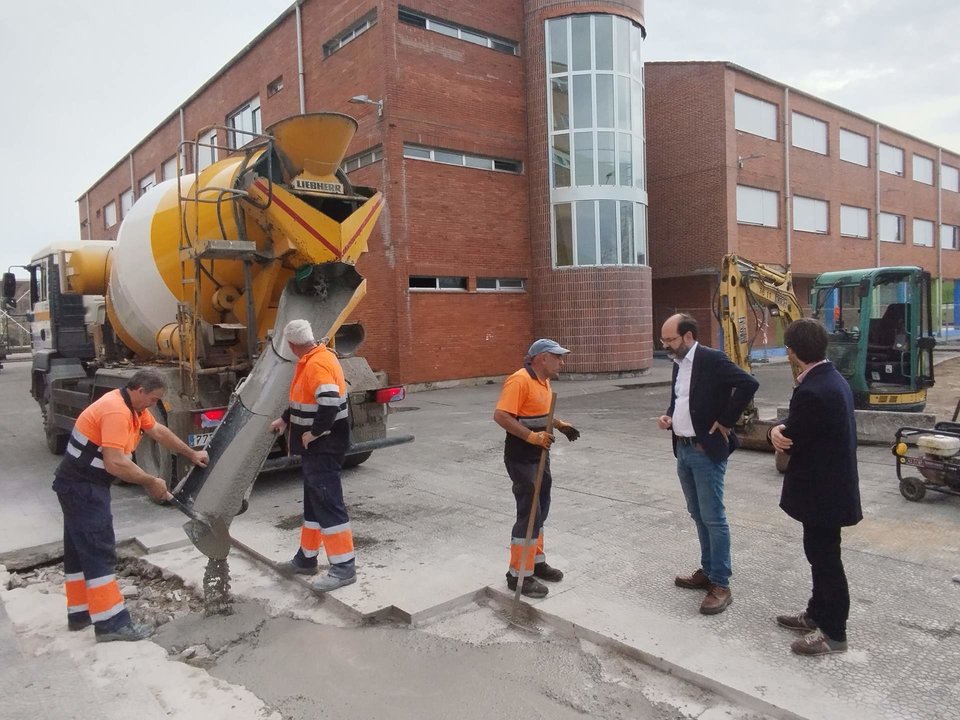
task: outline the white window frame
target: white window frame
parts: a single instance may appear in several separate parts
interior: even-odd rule
[[[411,275],[408,278],[408,290],[412,292],[451,292],[458,293],[467,292],[469,287],[468,278],[464,276],[445,276],[423,275]],[[427,281],[432,279],[434,283],[434,287],[411,287],[409,283],[415,279]],[[463,287],[443,287],[445,281],[456,280]]]
[[[877,230],[880,241],[885,242],[901,244],[905,244],[905,219],[903,215],[893,213],[879,212],[879,222]],[[888,232],[891,228],[891,222],[896,222],[896,228],[895,236],[888,235]]]
[[[267,84],[267,98],[272,97],[284,89],[284,79],[282,74]]]
[[[128,214],[132,208],[135,201],[132,188],[128,188],[120,194],[120,220],[124,219]]]
[[[401,23],[423,28],[430,31],[492,49],[507,54],[520,55],[519,43],[507,39],[491,35],[478,30],[456,24],[450,21],[436,19],[401,5],[398,9],[398,17]]]
[[[829,230],[829,203],[825,200],[794,195],[793,200],[793,230],[817,234],[827,234]]]
[[[261,108],[259,95],[257,95],[229,114],[226,119],[226,126],[232,129],[227,131],[229,148],[238,149],[243,147],[254,139],[254,135],[249,133],[259,134],[261,130],[261,119],[260,114]]]
[[[324,57],[328,57],[357,38],[375,25],[377,21],[376,9],[340,33],[333,39],[323,44]]]
[[[161,168],[161,175],[162,181],[170,180],[177,177],[177,156],[174,155],[163,162]],[[182,162],[181,164],[181,173],[182,171]]]
[[[806,114],[792,111],[792,146],[823,155],[828,155],[828,137],[829,127],[826,122]]]
[[[117,209],[117,202],[113,200],[105,204],[103,213],[104,223],[104,228],[109,229],[118,223]]]
[[[870,137],[842,128],[839,135],[840,139],[840,157],[843,161],[866,167],[870,166]]]
[[[955,250],[960,249],[960,226],[946,224],[942,224],[940,228],[940,248],[948,250]]]
[[[946,164],[941,164],[941,187],[945,190],[953,192],[960,192],[960,169]]]
[[[412,143],[404,143],[404,158],[434,162],[441,164],[513,174],[523,174],[523,165],[521,161],[487,156],[476,155],[455,150],[423,146]]]
[[[138,184],[139,190],[139,197],[141,197],[154,186],[155,186],[157,181],[156,172],[152,172],[140,179]]]
[[[477,283],[476,288],[477,292],[484,292],[488,293],[493,292],[522,293],[526,291],[526,278],[511,278],[489,277],[477,277]],[[480,287],[481,281],[493,281],[494,287]],[[519,286],[515,285],[519,282]]]
[[[914,153],[912,161],[913,179],[917,182],[932,186],[934,183],[934,160],[925,156]]]
[[[870,213],[869,209],[855,206],[850,206],[841,204],[840,227],[840,234],[845,237],[864,238],[870,238],[869,226],[870,222]]]
[[[363,151],[345,159],[341,165],[344,172],[348,173],[383,159],[383,150],[381,145],[373,148]]]
[[[200,172],[214,163],[218,161],[219,150],[217,146],[217,132],[214,127],[198,138],[196,165],[196,171]]]
[[[920,218],[913,218],[913,235],[912,239],[913,245],[923,247],[934,247],[935,229],[935,222]]]
[[[741,92],[735,91],[734,105],[735,117],[735,130],[777,141],[779,137],[778,128],[779,105]]]
[[[882,142],[878,144],[879,150],[879,171],[885,173],[904,177],[904,149]]]
[[[737,184],[736,191],[737,220],[738,224],[775,228],[779,228],[779,192],[766,189]],[[753,210],[755,203],[760,213],[748,212]]]

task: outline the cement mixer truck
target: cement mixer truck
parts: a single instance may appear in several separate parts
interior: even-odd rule
[[[375,449],[412,440],[410,436],[386,437],[388,403],[403,398],[404,387],[386,385],[363,358],[353,354],[363,337],[363,328],[346,320],[365,294],[366,282],[354,269],[384,204],[380,192],[351,184],[339,165],[358,125],[353,118],[332,112],[293,116],[231,144],[243,149],[216,148],[231,154],[196,173],[159,183],[137,201],[124,218],[116,241],[82,241],[55,244],[36,253],[29,264],[33,361],[30,392],[41,407],[47,444],[52,453],[63,454],[76,416],[103,393],[123,385],[137,369],[149,365],[165,375],[169,390],[154,415],[194,448],[208,447],[212,459],[228,454],[249,479],[231,479],[211,512],[218,515],[237,512],[240,497],[261,470],[296,464],[300,459],[288,455],[284,439],[274,440],[262,425],[282,410],[295,359],[281,338],[284,323],[296,317],[306,318],[340,356],[348,383],[352,444],[346,465],[361,464]],[[135,459],[147,472],[166,478],[172,488],[185,485],[188,501],[197,502],[206,476],[185,484],[188,469],[149,438],[142,438]],[[211,152],[199,139],[183,143],[177,157]],[[218,137],[242,131],[219,127]]]

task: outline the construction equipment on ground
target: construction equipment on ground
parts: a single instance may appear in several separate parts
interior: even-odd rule
[[[286,440],[269,434],[268,425],[287,405],[287,391],[296,361],[281,335],[286,321],[304,317],[340,356],[349,389],[348,402],[353,443],[346,461],[347,466],[363,463],[374,449],[411,441],[411,436],[386,437],[388,403],[404,398],[403,386],[386,387],[364,358],[352,355],[363,338],[363,328],[346,320],[366,291],[366,283],[353,266],[363,253],[384,203],[376,189],[352,185],[340,165],[358,124],[352,117],[336,113],[313,113],[283,119],[260,134],[224,127],[205,128],[178,148],[178,175],[153,187],[125,212],[117,240],[59,243],[36,253],[30,263],[32,358],[31,393],[41,407],[48,448],[63,454],[75,419],[85,407],[111,389],[123,386],[136,371],[147,366],[163,374],[169,391],[153,413],[191,447],[209,449],[210,465],[194,471],[146,436],[139,444],[135,460],[144,470],[167,480],[179,499],[206,517],[232,520],[261,470],[295,466],[300,458],[287,456]],[[189,152],[199,173],[184,175],[179,163]],[[199,140],[212,130],[229,144],[217,145]]]
[[[896,458],[900,493],[909,501],[918,502],[924,498],[927,490],[960,496],[960,426],[955,413],[953,421],[936,423],[933,428],[902,427],[897,431],[892,451]],[[911,468],[921,476],[905,474],[906,468]]]
[[[856,410],[920,412],[926,403],[926,391],[934,384],[932,352],[935,344],[931,324],[930,274],[919,267],[905,266],[830,272],[819,275],[812,283],[810,302],[813,317],[824,323],[829,337],[827,356],[851,385]],[[728,254],[722,260],[716,310],[722,333],[724,351],[739,367],[752,372],[750,356],[754,340],[767,329],[772,319],[784,326],[804,315],[793,289],[791,273]],[[744,448],[771,450],[766,438],[774,419],[761,420],[753,403],[744,413],[736,430]]]

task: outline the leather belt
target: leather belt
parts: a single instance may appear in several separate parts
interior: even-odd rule
[[[676,436],[677,442],[679,445],[696,446],[698,442],[696,437]]]

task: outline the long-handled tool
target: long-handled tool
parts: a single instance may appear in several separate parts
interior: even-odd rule
[[[228,529],[223,519],[216,517],[209,517],[197,511],[170,494],[167,498],[168,502],[189,517],[190,521],[184,524],[183,529],[192,542],[203,554],[212,559],[219,560],[225,559],[229,554],[231,542]]]
[[[533,528],[539,511],[539,500],[546,463],[549,451],[545,447],[541,451],[539,462],[534,481],[534,489],[520,562],[519,575],[514,597],[511,624],[528,631],[537,632],[536,628],[532,627],[523,623],[520,617],[521,607],[520,598],[530,556],[529,549],[531,545]],[[552,435],[557,394],[552,391],[545,430]],[[533,570],[532,566],[528,569]]]

